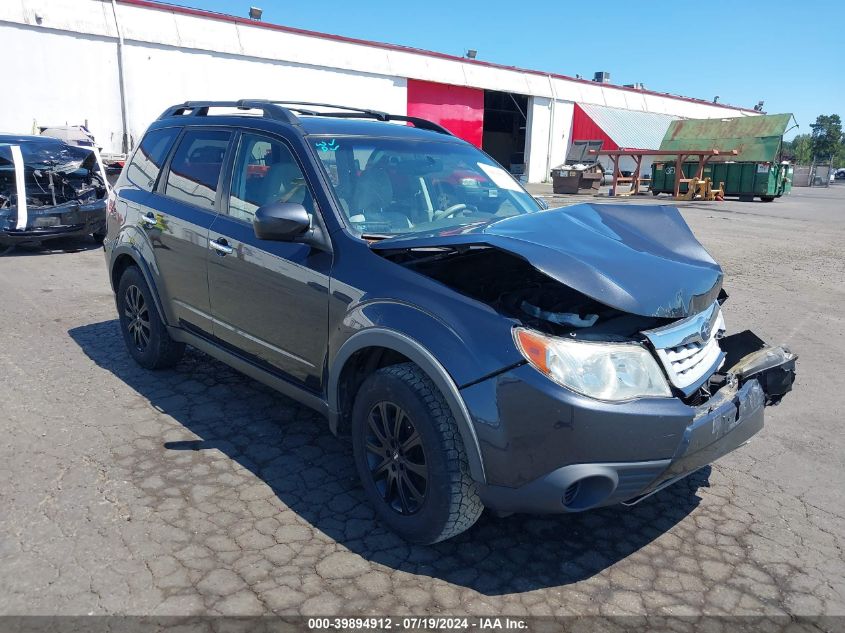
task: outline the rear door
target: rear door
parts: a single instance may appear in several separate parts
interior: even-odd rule
[[[212,332],[207,276],[208,244],[208,231],[217,214],[221,173],[233,133],[219,128],[188,127],[182,133],[168,163],[166,170],[150,200],[148,212],[140,218],[152,246],[160,280],[163,286],[160,290],[170,305],[180,325],[209,334]]]
[[[238,138],[226,199],[221,203],[221,213],[212,224],[209,239],[218,246],[209,257],[209,285],[215,337],[241,350],[260,364],[316,391],[321,387],[323,364],[327,346],[328,286],[332,260],[331,254],[303,243],[259,240],[255,235],[252,224],[256,208],[274,201],[301,203],[311,214],[315,223],[322,222],[308,182],[292,148],[283,138],[263,132],[243,131]]]

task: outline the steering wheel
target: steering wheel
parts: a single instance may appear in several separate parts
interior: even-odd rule
[[[462,211],[468,208],[468,205],[463,203],[459,203],[451,206],[443,210],[436,211],[433,216],[433,220],[440,220],[445,218],[449,218],[453,216],[460,211]]]

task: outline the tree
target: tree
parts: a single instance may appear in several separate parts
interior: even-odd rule
[[[842,122],[839,115],[834,114],[832,115],[819,115],[815,123],[810,125],[812,131],[811,136],[811,149],[812,157],[817,160],[825,160],[838,153],[843,142]]]
[[[811,134],[800,134],[795,136],[792,141],[785,141],[783,146],[784,158],[790,159],[797,164],[809,164],[811,161]]]

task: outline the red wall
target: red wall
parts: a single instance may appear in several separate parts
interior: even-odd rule
[[[618,145],[596,124],[578,104],[574,104],[573,124],[571,136],[571,141],[603,140],[602,150],[613,150],[620,149]]]
[[[457,136],[481,148],[482,143],[484,106],[484,90],[409,79],[407,79],[407,112],[409,116],[416,116],[439,123]]]

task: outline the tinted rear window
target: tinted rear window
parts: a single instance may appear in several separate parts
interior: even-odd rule
[[[165,128],[151,131],[146,134],[127,169],[126,176],[129,181],[136,186],[147,191],[152,190],[171,146],[179,130],[178,128]]]
[[[165,194],[170,197],[208,209],[213,208],[220,174],[231,134],[226,131],[196,129],[187,131],[180,141],[170,165]]]

